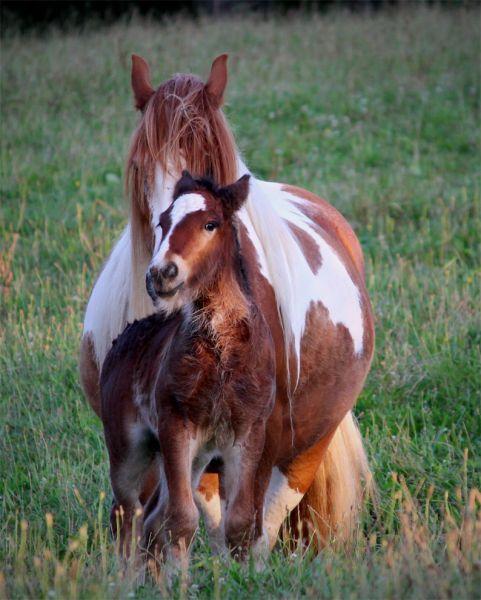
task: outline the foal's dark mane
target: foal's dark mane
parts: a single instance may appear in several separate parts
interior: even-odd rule
[[[219,197],[220,193],[221,187],[215,183],[211,177],[206,176],[187,179],[189,178],[184,177],[178,181],[174,189],[173,198],[174,202],[179,196],[189,193],[192,193],[200,191],[206,191],[216,197]]]

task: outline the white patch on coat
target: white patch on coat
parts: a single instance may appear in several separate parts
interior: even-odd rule
[[[286,476],[276,467],[274,467],[265,497],[264,504],[263,529],[269,540],[269,547],[272,549],[277,540],[279,530],[285,519],[293,509],[297,507],[304,494],[290,487]]]
[[[325,307],[333,324],[344,324],[352,337],[355,353],[361,353],[363,345],[363,319],[359,292],[341,259],[334,250],[317,231],[315,223],[301,211],[296,204],[302,204],[303,200],[284,191],[282,184],[262,181],[252,178],[249,196],[240,215],[242,221],[246,226],[257,252],[262,272],[273,286],[284,328],[286,353],[290,351],[292,341],[299,369],[300,363],[300,350],[306,322],[306,318],[312,303],[321,302]],[[296,225],[312,238],[320,252],[322,264],[317,273],[313,272],[289,224]]]
[[[96,358],[99,368],[101,368],[106,355],[110,348],[113,340],[122,332],[128,322],[150,315],[155,310],[147,294],[145,292],[145,303],[138,307],[133,307],[130,301],[132,280],[131,237],[130,225],[128,225],[115,245],[96,281],[87,305],[84,321],[84,334],[91,334],[93,340]]]
[[[279,204],[279,211],[283,218],[304,231],[313,241],[317,247],[323,263],[315,275],[306,260],[295,271],[297,295],[300,310],[299,315],[302,309],[307,313],[312,302],[321,302],[328,311],[330,319],[335,325],[342,324],[348,329],[353,341],[355,353],[361,354],[363,346],[363,318],[359,292],[340,257],[317,230],[312,220],[301,211],[297,205],[310,205],[307,201],[282,191],[285,201]],[[298,321],[295,325],[295,330],[300,332],[305,324]]]
[[[233,445],[229,445],[223,450],[222,455],[224,466],[224,485],[227,497],[227,509],[230,502],[232,502],[238,493],[241,481],[242,457],[242,448],[238,443]]]
[[[224,523],[225,513],[225,500],[221,499],[219,494],[212,492],[211,498],[207,499],[205,495],[198,490],[195,491],[195,501],[203,517],[212,550],[216,553],[225,553],[227,549],[225,541]]]
[[[151,220],[152,228],[155,229],[159,222],[160,215],[169,207],[172,202],[174,188],[179,176],[175,176],[169,171],[165,174],[159,164],[157,164],[155,168],[154,188],[152,194],[149,199],[149,204],[151,212]]]

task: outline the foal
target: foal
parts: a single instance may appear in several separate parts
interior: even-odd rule
[[[130,325],[116,341],[106,358],[101,375],[102,416],[110,459],[110,473],[114,496],[111,520],[114,530],[120,512],[124,516],[119,535],[125,543],[131,533],[133,515],[146,499],[139,497],[149,476],[160,471],[160,487],[146,504],[143,522],[143,545],[158,553],[164,548],[167,556],[180,558],[190,543],[198,525],[199,513],[194,501],[194,493],[205,468],[215,457],[222,460],[222,480],[226,498],[224,521],[225,541],[233,552],[243,554],[262,533],[262,514],[266,476],[259,476],[259,462],[264,448],[266,422],[272,410],[275,394],[275,362],[272,336],[261,313],[253,302],[237,238],[236,213],[248,196],[250,175],[245,175],[234,184],[220,188],[208,180],[195,180],[185,171],[174,192],[174,202],[161,216],[158,224],[157,247],[147,275],[147,288],[154,302],[159,298],[171,297],[172,313],[153,315]]]

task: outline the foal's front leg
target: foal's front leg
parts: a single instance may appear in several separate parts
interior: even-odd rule
[[[194,501],[192,486],[192,465],[199,441],[199,437],[192,426],[180,417],[170,415],[160,420],[159,437],[163,462],[163,471],[161,479],[165,482],[157,507],[146,520],[144,530],[144,538],[146,547],[157,556],[162,555],[169,567],[178,570],[186,566],[188,557],[188,550],[198,525],[199,513]]]
[[[234,445],[223,454],[224,460],[224,477],[227,500],[225,524],[225,537],[232,554],[236,557],[245,558],[246,554],[258,537],[262,529],[262,516],[256,514],[256,507],[262,506],[262,500],[255,498],[255,494],[263,496],[265,489],[261,489],[255,484],[265,440],[265,422],[261,419],[252,426],[247,437],[240,443]]]

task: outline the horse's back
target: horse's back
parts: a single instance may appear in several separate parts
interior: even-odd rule
[[[300,451],[305,451],[334,431],[356,400],[368,372],[373,352],[374,334],[372,311],[364,279],[364,262],[361,246],[353,230],[345,218],[329,203],[304,189],[279,183],[258,181],[253,202],[271,211],[272,219],[268,222],[270,246],[257,245],[258,253],[264,252],[277,257],[277,262],[268,273],[278,304],[284,296],[291,300],[280,313],[287,316],[285,330],[292,329],[296,354],[290,357],[290,380],[296,383],[290,397],[282,399],[285,435],[290,437],[293,428],[295,447],[289,443],[282,448],[279,460],[286,465]],[[272,235],[272,231],[278,231],[279,237]],[[286,281],[289,287],[286,295]]]
[[[294,197],[306,201],[314,207],[310,214],[311,218],[321,227],[338,238],[340,242],[346,249],[356,268],[363,279],[365,274],[364,259],[361,245],[357,237],[350,224],[340,212],[328,202],[315,194],[303,188],[287,184],[282,184],[282,190]]]

